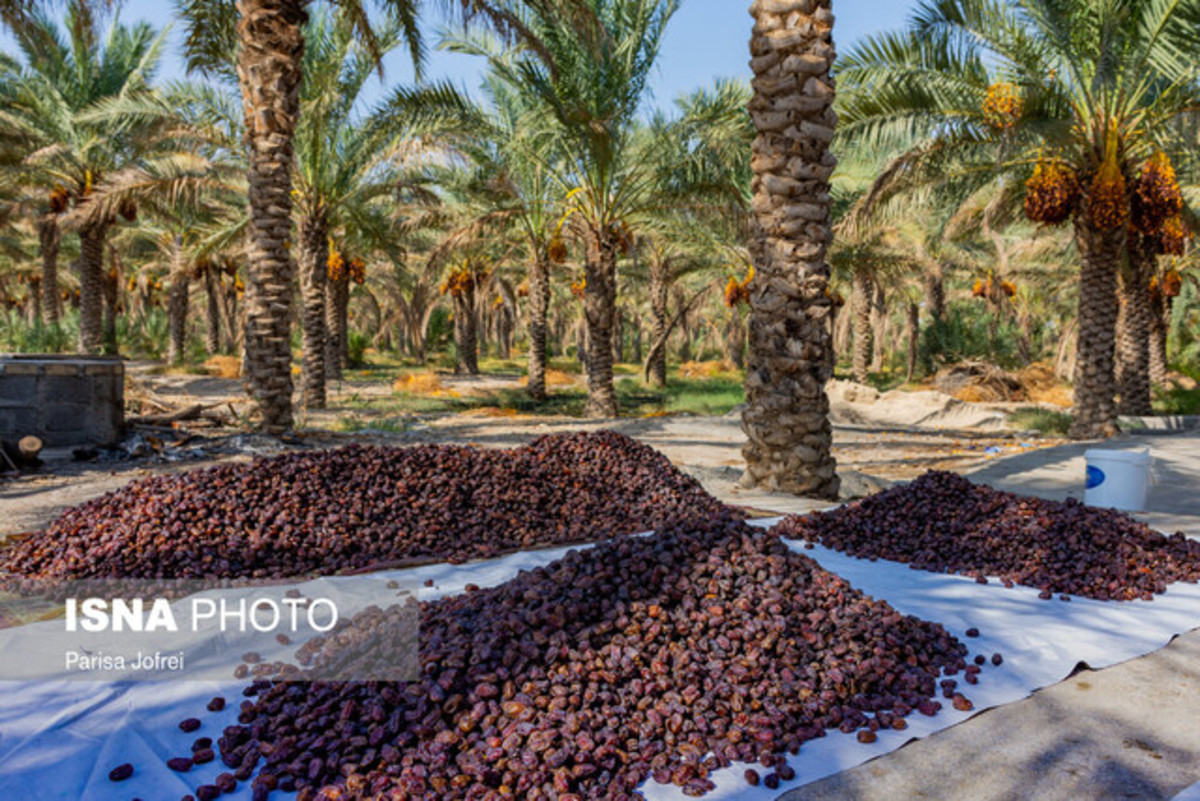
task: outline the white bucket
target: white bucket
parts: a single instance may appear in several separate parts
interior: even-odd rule
[[[1150,469],[1153,461],[1148,450],[1138,451],[1088,450],[1085,454],[1087,466],[1086,487],[1084,503],[1091,506],[1129,511],[1144,511],[1151,478]]]

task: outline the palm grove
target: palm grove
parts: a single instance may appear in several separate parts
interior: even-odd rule
[[[426,50],[415,1],[317,3],[292,0],[182,2],[189,80],[159,81],[166,37],[146,24],[127,25],[109,5],[72,0],[63,7],[0,2],[0,13],[20,52],[0,61],[0,290],[8,304],[8,342],[29,348],[162,354],[174,362],[219,351],[238,354],[264,430],[293,427],[296,364],[301,405],[318,410],[361,342],[423,362],[443,330],[455,369],[477,371],[479,351],[525,350],[530,396],[545,399],[549,358],[574,353],[586,377],[589,416],[619,414],[614,364],[637,360],[651,384],[668,381],[668,361],[716,355],[745,370],[748,481],[824,497],[837,494],[825,385],[843,357],[858,380],[898,371],[910,378],[966,356],[1028,363],[1047,356],[1075,381],[1074,437],[1110,434],[1119,412],[1145,414],[1170,362],[1196,364],[1196,286],[1189,273],[1196,144],[1198,2],[1094,0],[933,0],[919,4],[907,28],[845,47],[834,74],[833,9],[823,0],[757,0],[751,4],[750,83],[721,82],[677,99],[671,112],[650,113],[649,83],[678,0],[463,0],[428,9],[448,21],[439,46],[478,58],[485,76],[475,92],[442,83],[389,86],[373,101],[367,91],[388,53],[404,50],[420,71]],[[193,306],[203,310],[202,336],[191,336]]]

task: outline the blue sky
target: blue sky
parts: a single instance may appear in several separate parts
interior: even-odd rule
[[[749,77],[748,42],[752,21],[748,13],[749,0],[682,0],[681,7],[669,27],[658,71],[652,83],[655,105],[666,108],[680,94],[711,83],[721,77]],[[837,0],[834,5],[836,15],[835,40],[842,51],[863,35],[902,26],[917,0]],[[448,78],[473,90],[478,82],[480,59],[432,50],[426,72],[429,79]],[[173,4],[166,0],[126,0],[121,11],[122,21],[146,20],[160,27],[171,23],[175,18]],[[389,84],[412,81],[412,67],[401,54],[392,54],[385,65],[385,82]],[[180,30],[175,29],[164,65],[163,78],[181,77],[183,73],[179,50]],[[430,16],[426,26],[426,36],[431,45],[437,41],[438,20]],[[11,40],[0,38],[0,47],[11,51]]]

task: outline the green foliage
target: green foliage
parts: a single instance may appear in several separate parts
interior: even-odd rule
[[[30,326],[24,314],[14,308],[3,312],[3,325],[0,325],[0,349],[18,353],[66,353],[74,351],[78,338],[78,312],[64,309],[58,326],[45,326],[39,321]]]
[[[123,355],[147,359],[160,359],[165,358],[169,334],[169,323],[166,311],[160,308],[151,308],[142,313],[119,316],[117,320],[117,339],[121,346],[121,351]]]
[[[1036,431],[1044,436],[1065,437],[1071,424],[1071,415],[1067,412],[1036,407],[1024,407],[1016,410],[1009,415],[1008,422],[1015,429],[1026,431]]]
[[[357,331],[350,331],[348,335],[347,347],[349,362],[352,367],[361,367],[365,362],[364,358],[366,350],[370,343],[369,337],[364,333]]]
[[[926,374],[934,374],[940,365],[970,360],[985,360],[1007,369],[1022,367],[1017,345],[1020,335],[1019,326],[1012,320],[994,321],[988,313],[981,313],[977,300],[948,304],[943,321],[934,321],[921,331],[921,356]]]
[[[1183,283],[1180,295],[1173,299],[1171,318],[1168,333],[1168,360],[1181,372],[1191,374],[1194,378],[1200,376],[1200,287],[1194,277],[1194,267],[1193,275],[1189,275]]]

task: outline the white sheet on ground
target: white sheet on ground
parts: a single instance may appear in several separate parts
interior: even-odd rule
[[[712,776],[719,787],[705,798],[767,801],[786,789],[836,773],[966,719],[984,709],[1019,700],[1039,688],[1064,679],[1080,661],[1099,669],[1152,651],[1168,643],[1173,636],[1200,626],[1200,585],[1175,584],[1152,602],[1103,603],[1074,597],[1070,602],[1039,600],[1036,589],[1005,589],[995,580],[984,586],[969,578],[917,571],[893,562],[858,560],[824,548],[805,549],[801,543],[790,544],[869,595],[887,601],[901,612],[941,623],[971,649],[971,655],[1001,653],[1005,662],[998,668],[988,663],[977,686],[967,685],[958,674],[959,689],[975,702],[974,712],[958,712],[943,700],[944,708],[932,719],[913,712],[907,730],[881,732],[877,742],[866,746],[837,731],[805,744],[799,756],[788,759],[798,776],[777,790],[749,787],[741,777],[746,765],[736,765]],[[166,758],[187,754],[195,736],[219,736],[222,728],[235,722],[244,680],[207,682],[101,684],[78,681],[0,683],[0,798],[114,800],[138,797],[151,801],[179,798],[228,769],[218,761],[181,776],[165,768]],[[560,558],[570,548],[558,548],[460,566],[438,564],[390,574],[410,586],[432,579],[435,587],[419,591],[423,599],[463,592],[466,583],[493,587],[520,572]],[[653,801],[685,798],[678,789],[648,782],[642,790]],[[108,770],[126,761],[135,764],[135,777],[119,785],[108,781]],[[226,697],[230,705],[219,715],[203,712],[206,701],[216,694]],[[202,719],[203,729],[190,735],[179,731],[177,723],[188,716]],[[249,784],[225,799],[249,799]],[[980,638],[966,638],[966,629],[979,628]]]

